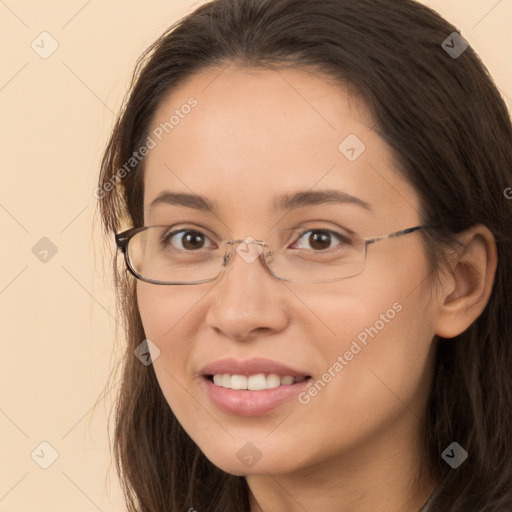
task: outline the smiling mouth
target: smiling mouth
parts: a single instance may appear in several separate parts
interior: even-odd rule
[[[205,377],[216,386],[234,390],[258,391],[276,388],[284,386],[290,386],[304,381],[311,378],[310,376],[292,377],[294,376],[283,376],[276,374],[271,374],[258,373],[253,375],[227,374],[204,375]]]

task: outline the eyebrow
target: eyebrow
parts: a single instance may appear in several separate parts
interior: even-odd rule
[[[352,204],[373,212],[373,209],[369,203],[359,198],[338,190],[322,190],[318,191],[302,191],[292,194],[284,194],[277,197],[272,204],[271,213],[275,213],[282,210],[288,211],[310,206],[325,204]],[[218,203],[196,194],[180,193],[164,191],[155,198],[150,204],[150,209],[161,204],[167,204],[185,207],[207,212],[213,213],[218,211]]]
[[[369,211],[374,211],[370,204],[363,200],[354,196],[338,190],[320,190],[318,191],[310,191],[298,192],[292,195],[285,194],[277,197],[274,201],[273,205],[272,212],[276,212],[282,210],[292,210],[304,207],[325,204],[352,204],[363,208]]]

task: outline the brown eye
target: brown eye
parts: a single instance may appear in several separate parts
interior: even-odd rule
[[[178,231],[175,231],[164,236],[162,241],[164,245],[171,244],[173,248],[186,251],[192,251],[204,248],[204,244],[209,238],[201,232],[194,230],[182,230]]]
[[[321,230],[317,229],[315,230],[309,230],[301,234],[298,240],[294,245],[295,248],[303,249],[307,249],[311,248],[315,251],[325,251],[333,248],[333,242],[338,241],[338,246],[349,243],[349,239],[345,236],[343,234],[328,230]],[[303,238],[304,239],[303,246],[297,246]]]

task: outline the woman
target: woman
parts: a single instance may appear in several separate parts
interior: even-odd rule
[[[511,203],[505,191],[512,185],[512,134],[509,112],[481,61],[453,27],[431,10],[411,0],[213,0],[174,25],[140,58],[130,92],[105,150],[97,194],[107,237],[115,236],[129,273],[115,267],[116,285],[127,330],[127,348],[115,425],[115,458],[130,511],[386,511],[501,512],[512,510],[512,376],[512,319],[508,294],[512,286]]]

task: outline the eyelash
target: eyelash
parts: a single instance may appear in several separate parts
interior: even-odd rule
[[[301,231],[297,236],[295,242],[291,245],[295,245],[305,234],[314,232],[327,233],[334,236],[341,244],[339,245],[349,244],[350,240],[349,236],[343,234],[329,229],[323,228],[308,228]],[[177,234],[191,232],[200,234],[204,236],[208,239],[211,239],[202,232],[197,229],[185,228],[180,229],[172,231],[172,232],[164,234],[161,238],[162,245],[167,245],[172,238]],[[330,248],[325,250],[319,251],[315,251],[312,249],[313,252],[327,252],[332,250],[335,248]],[[196,252],[194,251],[189,251],[183,250],[186,252]]]

